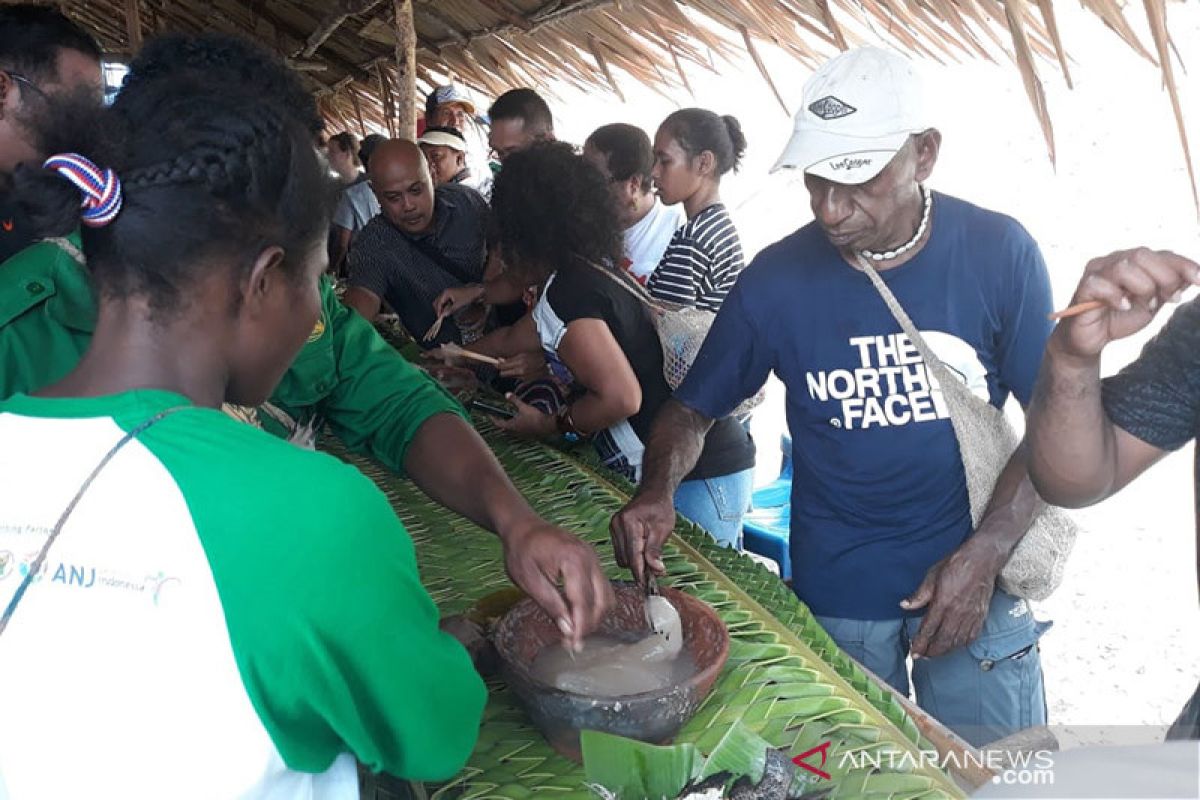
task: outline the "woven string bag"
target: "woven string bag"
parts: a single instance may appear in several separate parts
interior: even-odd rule
[[[945,400],[964,466],[973,525],[978,526],[991,499],[997,480],[1021,441],[1001,409],[978,397],[938,359],[876,270],[860,256],[857,264],[878,291],[902,329],[922,356]],[[1002,589],[1018,597],[1031,600],[1044,600],[1056,590],[1062,581],[1067,560],[1078,533],[1077,525],[1061,508],[1043,504],[1026,534],[1019,543],[999,575],[998,583]]]
[[[624,275],[591,262],[585,262],[591,267],[601,272],[637,298],[648,310],[659,338],[663,356],[663,372],[665,380],[672,391],[678,389],[692,366],[716,317],[715,313],[707,310],[677,305],[655,300],[641,285]],[[730,416],[741,417],[749,413],[765,399],[765,387],[760,387],[756,394],[742,402]]]

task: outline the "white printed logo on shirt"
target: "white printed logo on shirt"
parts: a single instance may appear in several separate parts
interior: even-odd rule
[[[948,419],[949,413],[939,387],[916,348],[904,333],[850,337],[849,343],[858,359],[858,365],[852,368],[806,372],[808,395],[815,401],[839,403],[839,413],[829,419],[832,426],[849,430],[863,430],[881,427],[899,426]],[[974,349],[964,340],[947,333],[922,331],[922,336],[940,360],[966,384],[975,395],[985,400],[990,399],[986,371]]]

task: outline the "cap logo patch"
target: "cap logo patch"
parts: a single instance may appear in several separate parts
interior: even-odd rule
[[[813,102],[808,106],[808,110],[819,118],[828,121],[844,117],[854,113],[858,110],[833,96],[827,96]]]
[[[869,158],[842,157],[844,158],[828,162],[831,170],[852,170],[872,165],[873,160]]]

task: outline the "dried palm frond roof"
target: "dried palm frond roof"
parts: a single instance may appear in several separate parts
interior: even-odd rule
[[[451,78],[491,97],[519,85],[551,90],[561,84],[587,89],[604,87],[620,96],[623,75],[662,90],[690,89],[687,69],[716,70],[719,63],[748,53],[766,81],[775,87],[755,43],[771,43],[809,66],[868,38],[882,38],[905,52],[942,61],[976,57],[1011,60],[1019,70],[1053,161],[1055,148],[1051,118],[1039,75],[1039,64],[1056,63],[1070,85],[1069,58],[1058,31],[1053,0],[595,0],[208,0],[61,0],[64,11],[98,33],[107,50],[126,55],[152,32],[217,30],[251,36],[284,55],[306,76],[327,118],[338,129],[394,129],[400,95],[396,71],[397,17],[411,13],[416,37],[416,82],[421,94]],[[1147,49],[1125,15],[1123,0],[1079,0],[1115,34],[1114,46],[1128,46],[1160,68],[1172,104],[1195,194],[1195,182],[1172,66],[1166,0],[1142,0],[1153,44]]]

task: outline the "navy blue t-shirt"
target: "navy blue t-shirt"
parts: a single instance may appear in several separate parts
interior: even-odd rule
[[[791,556],[794,589],[816,614],[856,619],[893,619],[905,616],[898,603],[916,589],[929,567],[952,552],[972,531],[963,466],[944,404],[921,359],[866,276],[845,262],[814,222],[764,250],[742,274],[717,317],[703,347],[676,398],[712,418],[726,416],[774,371],[787,388],[787,418],[793,441],[794,472],[791,517]],[[1047,271],[1036,243],[1016,220],[936,193],[929,241],[909,263],[880,273],[934,351],[982,397],[1001,407],[1012,392],[1023,405],[1029,401],[1051,326],[1047,318],[1052,302]]]

